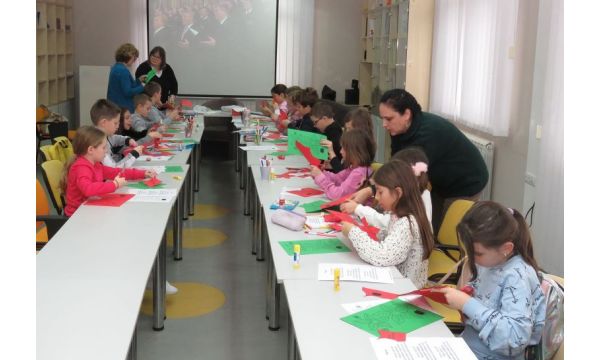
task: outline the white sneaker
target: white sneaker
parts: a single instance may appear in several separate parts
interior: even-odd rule
[[[168,295],[172,295],[177,293],[178,291],[179,290],[167,281],[166,282],[166,294]]]

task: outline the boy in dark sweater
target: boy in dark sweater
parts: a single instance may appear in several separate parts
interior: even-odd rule
[[[328,152],[329,160],[332,172],[336,173],[340,171],[345,167],[342,164],[341,145],[340,141],[343,131],[340,125],[333,119],[334,113],[330,105],[321,102],[316,104],[312,109],[311,115],[311,119],[316,129],[327,136],[327,140],[322,140],[321,144],[328,147]]]
[[[288,125],[288,129],[289,128],[306,131],[315,132],[320,132],[315,127],[311,119],[311,115],[312,109],[318,99],[318,95],[315,89],[311,88],[305,88],[300,95],[298,100],[293,105],[298,109],[297,111],[302,117],[302,118]]]

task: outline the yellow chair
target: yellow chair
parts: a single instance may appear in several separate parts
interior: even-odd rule
[[[74,154],[73,148],[71,142],[67,137],[60,136],[55,138],[55,142],[48,150],[51,160],[58,160],[65,164],[67,163]]]
[[[47,198],[44,189],[39,181],[36,178],[36,249],[39,251],[52,237],[68,219],[66,216],[58,215],[50,215],[48,199]]]
[[[52,160],[50,152],[50,148],[51,149],[53,145],[44,145],[40,147],[39,146],[39,150],[43,156],[43,159],[41,160],[45,161]]]
[[[378,171],[379,168],[382,168],[380,167],[384,165],[382,163],[374,162],[371,164],[371,168],[373,172],[373,174]]]
[[[47,189],[50,194],[52,202],[58,214],[62,214],[64,206],[64,201],[60,187],[60,183],[62,176],[64,168],[64,164],[58,160],[48,160],[41,164],[43,179]]]

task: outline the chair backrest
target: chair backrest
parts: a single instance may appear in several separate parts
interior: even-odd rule
[[[51,160],[58,160],[65,164],[67,163],[69,159],[73,156],[74,153],[72,145],[68,138],[62,136],[54,139],[55,143],[50,147],[48,152]]]
[[[373,172],[373,176],[383,165],[382,163],[374,162],[373,162],[370,167]]]
[[[438,243],[445,245],[454,245],[459,246],[458,237],[456,231],[456,227],[462,219],[466,212],[471,208],[474,203],[473,201],[459,199],[453,202],[448,209],[445,215],[437,236]]]
[[[42,154],[44,158],[43,160],[45,161],[53,159],[51,158],[50,149],[51,149],[53,145],[44,145],[39,147],[39,149]]]
[[[64,206],[64,202],[63,198],[61,194],[60,183],[65,165],[61,161],[57,160],[49,160],[41,164],[43,178],[46,186],[50,193],[52,202],[58,214],[61,214]]]
[[[49,204],[46,195],[45,191],[40,182],[36,178],[36,215],[49,215]],[[36,228],[40,228],[45,225],[42,221],[36,223]]]
[[[541,287],[545,297],[546,305],[546,319],[542,333],[542,338],[539,345],[542,359],[556,359],[561,358],[564,338],[564,279],[554,275],[544,273],[540,273],[542,276]]]

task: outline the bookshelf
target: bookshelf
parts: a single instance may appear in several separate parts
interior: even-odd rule
[[[37,0],[36,5],[36,52],[37,62],[36,76],[37,86],[37,105],[43,104],[49,106],[57,104],[74,98],[73,42],[72,23],[73,7],[73,0],[55,0],[49,1]]]
[[[361,39],[362,57],[359,63],[359,85],[360,93],[359,106],[373,106],[377,104],[382,94],[389,89],[398,88],[404,88],[413,93],[422,106],[427,107],[428,101],[429,73],[433,25],[433,10],[434,0],[367,0],[364,4],[362,19],[362,34]]]

